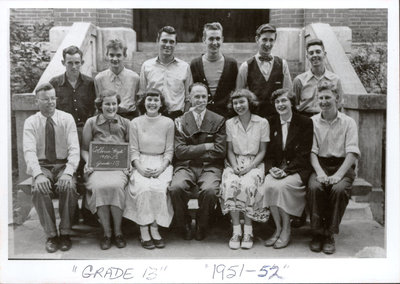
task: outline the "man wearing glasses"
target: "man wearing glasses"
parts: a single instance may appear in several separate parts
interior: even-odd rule
[[[39,217],[40,222],[47,236],[46,249],[50,254],[58,249],[65,251],[70,249],[72,244],[70,238],[72,221],[77,203],[76,179],[74,174],[77,168],[80,157],[77,129],[72,115],[60,110],[56,110],[56,97],[54,89],[51,84],[47,83],[38,87],[35,92],[36,96],[36,102],[40,111],[25,120],[23,134],[23,149],[28,175],[33,177],[32,190],[32,200]],[[56,193],[59,198],[60,223],[58,232],[52,198]]]

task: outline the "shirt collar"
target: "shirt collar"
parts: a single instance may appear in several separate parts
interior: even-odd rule
[[[176,58],[174,57],[172,61],[166,64],[162,63],[160,59],[159,60],[159,56],[156,57],[156,62],[161,65],[165,66],[169,66],[171,64],[176,63],[178,62]]]
[[[68,82],[66,73],[65,71],[62,77],[61,75],[61,79],[60,84],[62,86],[66,84]],[[83,79],[80,72],[79,73],[77,80],[77,83],[81,82]]]
[[[114,82],[116,78],[122,77],[124,75],[125,71],[126,68],[124,66],[123,68],[119,74],[115,74],[111,69],[107,69],[109,70],[109,74],[111,82]]]
[[[251,114],[250,123],[253,123],[251,122],[255,123],[260,122],[263,118],[260,117],[260,116],[253,114]],[[236,124],[240,122],[239,116],[238,115],[233,118],[234,120],[232,121]]]
[[[193,111],[195,118],[199,117],[197,116],[200,115],[202,120],[203,120],[205,115],[206,109],[204,109],[200,114],[196,112],[193,110]]]
[[[317,119],[321,121],[322,122],[326,123],[331,124],[335,123],[337,120],[342,120],[344,115],[345,114],[341,113],[338,109],[337,114],[337,115],[335,119],[330,122],[329,122],[322,117],[322,113],[320,113],[316,115]]]
[[[286,123],[290,123],[292,118],[292,115],[291,115],[288,120],[284,121],[286,120],[282,120],[281,116],[280,119],[281,125],[285,124]]]
[[[96,120],[96,124],[99,125],[101,125],[107,122],[117,123],[118,121],[118,115],[116,115],[114,119],[109,119],[105,118],[103,114],[99,114]]]
[[[335,74],[331,72],[325,67],[325,69],[324,73],[321,77],[321,78],[324,77],[328,79],[329,80],[333,80],[335,78]],[[306,72],[306,76],[305,81],[308,82],[311,78],[315,77],[316,79],[316,77],[311,71],[311,69],[310,69]]]
[[[56,108],[55,113],[51,117],[55,125],[58,125],[59,123],[59,113],[57,109]],[[47,120],[47,116],[46,118],[39,110],[38,115],[39,113],[39,118],[42,120],[46,121]]]

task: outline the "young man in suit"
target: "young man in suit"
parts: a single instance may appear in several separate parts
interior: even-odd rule
[[[191,229],[191,218],[189,214],[187,204],[195,189],[194,186],[197,185],[199,190],[198,195],[199,208],[197,212],[195,237],[197,241],[205,238],[206,232],[208,226],[209,218],[213,213],[216,205],[226,151],[226,140],[225,121],[223,117],[207,109],[206,109],[208,97],[207,88],[203,83],[194,83],[190,88],[190,97],[192,108],[182,116],[176,119],[175,124],[175,168],[173,178],[169,190],[173,205],[175,221],[183,235],[184,239],[188,240],[192,239],[193,235]]]
[[[230,57],[223,55],[220,49],[223,43],[223,26],[218,22],[204,24],[203,35],[203,42],[206,48],[206,53],[192,60],[190,65],[194,83],[195,82],[200,82],[205,84],[208,89],[208,109],[221,115],[227,118],[228,114],[227,106],[229,99],[229,95],[235,88],[238,69],[236,60]]]
[[[56,109],[56,96],[55,91],[51,84],[47,83],[39,86],[36,90],[36,101],[40,111],[25,120],[23,134],[23,147],[24,157],[27,167],[27,173],[33,178],[32,191],[33,196],[32,200],[39,217],[40,222],[47,236],[46,249],[49,253],[55,252],[59,248],[63,251],[69,250],[72,244],[70,239],[71,229],[74,213],[77,203],[76,179],[74,174],[78,165],[80,157],[77,131],[74,119],[71,114]],[[59,208],[61,221],[59,227],[59,237],[57,230],[55,214],[51,197],[55,194],[59,195]]]
[[[313,232],[313,238],[310,244],[310,249],[315,252],[322,251],[327,254],[331,254],[335,252],[335,247],[334,234],[339,234],[339,226],[349,200],[351,187],[355,177],[355,163],[361,154],[358,145],[358,132],[356,123],[353,119],[338,110],[339,95],[336,90],[336,86],[330,82],[320,82],[318,85],[317,99],[322,112],[312,117],[314,128],[314,135],[311,153],[311,163],[314,170],[309,179],[307,199],[310,210],[311,224],[311,228]]]
[[[248,60],[242,63],[239,69],[236,84],[236,89],[248,88],[251,91],[256,95],[260,103],[257,114],[265,118],[267,118],[276,113],[275,107],[270,102],[271,95],[275,90],[283,88],[288,89],[292,89],[292,84],[288,66],[286,60],[276,56],[272,56],[271,53],[273,47],[276,41],[277,33],[275,26],[268,24],[262,24],[256,31],[255,39],[257,44],[258,50],[257,54]]]

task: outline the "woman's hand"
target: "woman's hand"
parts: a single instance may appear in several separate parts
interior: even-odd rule
[[[136,168],[139,173],[140,174],[145,177],[148,178],[152,177],[153,173],[154,170],[150,168],[141,167],[143,166],[139,163],[136,163]]]
[[[273,178],[279,179],[283,178],[287,176],[287,173],[281,169],[276,167],[274,167],[270,169],[269,172]]]
[[[84,174],[88,176],[91,175],[94,171],[94,169],[93,168],[88,166],[88,164],[85,164],[84,169]]]
[[[158,168],[152,170],[152,176],[153,178],[157,178],[164,172],[165,168],[165,167],[162,166]]]

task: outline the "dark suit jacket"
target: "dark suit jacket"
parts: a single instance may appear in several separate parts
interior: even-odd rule
[[[224,56],[225,61],[224,64],[223,71],[219,80],[217,88],[214,97],[209,96],[209,102],[207,108],[212,111],[217,113],[222,116],[227,117],[228,113],[227,108],[230,93],[235,90],[236,84],[236,78],[238,73],[238,69],[236,60],[230,57]],[[204,68],[202,60],[202,55],[192,60],[190,65],[193,79],[193,82],[199,82],[204,83],[208,88],[208,83],[204,72]],[[208,90],[209,95],[211,90]]]
[[[176,168],[183,166],[209,166],[222,168],[226,152],[226,140],[225,119],[221,116],[207,109],[199,131],[192,111],[187,112],[182,116],[175,120],[175,164]],[[206,150],[204,143],[214,143],[214,148],[210,150]]]
[[[269,120],[270,126],[270,141],[267,150],[265,162],[265,169],[267,173],[272,167],[277,167],[282,169],[289,175],[297,173],[299,174],[304,184],[307,184],[310,173],[311,175],[312,168],[310,162],[310,155],[313,139],[313,124],[311,119],[295,113],[293,113],[288,132],[285,149],[282,150],[282,129],[279,115],[275,115]]]

